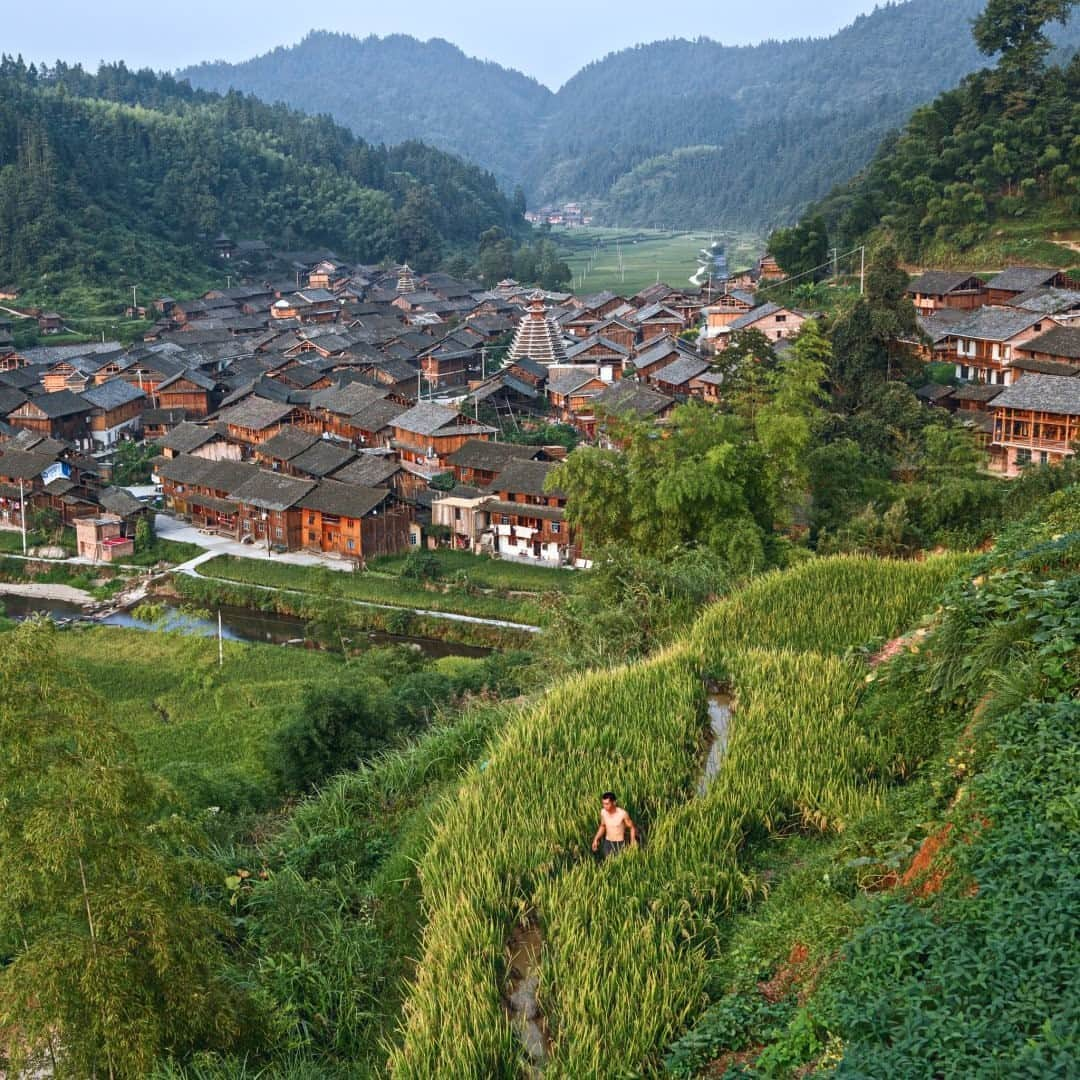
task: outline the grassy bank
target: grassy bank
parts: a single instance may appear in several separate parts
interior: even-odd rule
[[[531,632],[416,614],[411,608],[373,608],[354,605],[343,611],[335,611],[335,622],[347,619],[349,632],[354,634],[372,631],[489,648],[506,649],[528,648],[535,640]],[[172,575],[165,592],[199,608],[235,607],[294,616],[310,621],[325,621],[328,600],[321,594],[281,588],[271,591],[251,585]],[[335,598],[330,604],[340,603]]]
[[[420,870],[429,923],[414,988],[405,1005],[402,1041],[390,1060],[395,1076],[517,1075],[521,1056],[500,997],[506,935],[512,922],[531,915],[542,925],[541,1002],[553,1030],[551,1069],[555,1076],[630,1075],[640,1071],[701,1003],[709,956],[719,950],[722,917],[762,896],[765,883],[752,872],[752,857],[786,830],[831,836],[880,798],[880,783],[869,781],[878,748],[853,727],[852,710],[864,669],[858,657],[834,655],[896,635],[927,609],[964,562],[950,559],[911,563],[831,558],[768,577],[704,616],[691,638],[644,664],[584,676],[563,684],[503,731],[483,772],[472,772],[446,808]],[[729,680],[738,702],[728,758],[705,798],[693,798],[704,722],[704,671]],[[650,835],[645,847],[597,870],[586,848],[595,825],[597,794],[609,786],[619,792]],[[797,652],[789,643],[816,639],[821,649]],[[749,608],[758,620],[746,626]]]
[[[201,577],[293,590],[311,595],[330,595],[334,597],[411,609],[429,610],[537,625],[542,618],[541,605],[533,599],[473,593],[464,588],[436,583],[428,587],[404,578],[360,572],[337,572],[268,561],[219,556],[199,567]]]
[[[437,569],[436,581],[456,581],[463,577],[471,584],[485,590],[544,593],[569,591],[581,573],[565,569],[514,562],[445,549],[422,553]],[[375,559],[368,563],[369,570],[374,573],[399,577],[408,569],[410,554],[396,554]]]

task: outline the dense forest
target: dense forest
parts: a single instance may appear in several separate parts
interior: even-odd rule
[[[886,233],[900,254],[912,260],[947,261],[952,255],[968,256],[990,237],[1007,235],[1011,228],[1025,232],[1029,243],[1033,235],[1080,219],[1080,54],[1054,65],[1048,26],[1053,18],[1065,18],[1074,5],[1067,0],[1019,6],[1032,13],[1024,22],[1003,20],[1004,0],[993,0],[974,27],[974,41],[986,55],[1001,54],[996,68],[979,71],[914,114],[904,131],[884,144],[869,166],[850,183],[837,189],[813,211],[826,221],[835,242],[847,247],[873,233]]]
[[[734,227],[782,224],[795,219],[801,208],[865,165],[884,136],[904,123],[912,110],[984,63],[968,29],[986,0],[912,0],[880,7],[830,38],[766,42],[754,47],[729,47],[708,39],[662,41],[615,53],[587,66],[554,95],[519,74],[469,58],[442,41],[423,43],[401,37],[362,40],[321,33],[243,64],[207,64],[181,73],[195,85],[220,91],[232,87],[313,112],[327,112],[365,138],[376,140],[413,136],[453,150],[495,172],[508,190],[520,182],[534,205],[557,199],[587,199],[607,223]],[[1064,49],[1080,44],[1080,28],[1074,26],[1056,35]]]
[[[51,296],[73,286],[115,288],[116,282],[173,290],[206,277],[213,239],[221,230],[236,238],[260,239],[287,249],[325,247],[353,260],[408,259],[424,269],[456,251],[475,248],[481,234],[492,228],[519,234],[526,226],[489,173],[415,141],[392,147],[370,145],[327,117],[316,118],[235,93],[221,97],[146,71],[135,73],[120,65],[102,66],[96,74],[61,64],[43,70],[6,57],[0,63],[0,281]]]
[[[545,86],[515,71],[468,57],[452,44],[436,38],[424,43],[406,35],[359,38],[317,30],[292,47],[284,47],[242,63],[209,62],[179,73],[194,86],[223,93],[235,88],[269,102],[283,102],[310,113],[330,115],[370,142],[392,144],[415,139],[466,158],[493,172],[508,191],[518,182],[530,135],[538,118],[548,112],[553,95]]]

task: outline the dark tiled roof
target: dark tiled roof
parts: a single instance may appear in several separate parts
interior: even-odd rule
[[[98,501],[102,508],[121,517],[125,517],[145,511],[146,507],[137,499],[128,492],[122,489],[114,487],[106,487],[98,494]]]
[[[218,414],[218,419],[222,422],[234,426],[256,430],[262,430],[282,421],[292,412],[293,406],[287,402],[272,401],[261,397],[251,396]]]
[[[50,419],[57,419],[90,411],[93,407],[82,397],[67,390],[61,390],[53,393],[41,394],[32,399],[34,405],[39,409]]]
[[[203,482],[203,478],[215,463],[207,459],[195,457],[187,454],[181,454],[174,458],[160,460],[155,467],[156,474],[164,478],[182,484],[197,485]]]
[[[362,487],[381,487],[401,471],[401,464],[394,457],[370,454],[362,454],[333,475],[335,479]]]
[[[969,272],[958,272],[952,271],[930,270],[912,280],[906,291],[910,294],[919,293],[925,295],[943,295],[968,283],[974,276]]]
[[[953,398],[958,401],[967,401],[985,403],[994,400],[1005,388],[999,385],[978,383],[968,383],[956,387],[952,392]]]
[[[1000,306],[985,306],[969,314],[967,319],[951,327],[947,336],[995,341],[1006,341],[1047,317],[1038,314]]]
[[[213,490],[222,491],[230,495],[250,479],[258,470],[254,464],[224,459],[210,463],[211,467],[203,473],[198,483]]]
[[[606,388],[595,398],[594,404],[596,408],[613,415],[632,415],[640,417],[654,416],[675,403],[673,398],[634,380],[623,379]]]
[[[469,440],[456,451],[447,457],[447,463],[461,468],[478,469],[498,472],[512,462],[520,460],[534,460],[542,453],[541,448],[510,443],[479,440]]]
[[[1025,375],[995,398],[993,404],[994,408],[1029,409],[1067,415],[1080,415],[1080,378],[1037,374]]]
[[[782,310],[781,306],[772,302],[767,302],[755,308],[729,323],[727,329],[732,332],[747,328],[763,318]]]
[[[687,357],[681,357],[670,364],[652,373],[649,378],[676,386],[682,386],[709,369],[709,364],[699,358]]]
[[[491,488],[495,490],[528,495],[554,495],[562,497],[564,493],[557,490],[549,492],[545,490],[545,481],[556,465],[549,462],[519,459],[510,461],[502,468]]]
[[[23,480],[31,479],[39,475],[55,461],[55,456],[50,454],[42,454],[8,449],[0,457],[0,475]]]
[[[932,403],[936,403],[944,401],[952,396],[953,392],[952,387],[934,383],[928,383],[918,388],[915,392],[916,396],[921,400]]]
[[[1014,359],[1011,363],[1011,368],[1024,372],[1029,372],[1067,377],[1080,375],[1080,364],[1020,357]]]
[[[494,512],[551,520],[564,520],[565,512],[562,508],[542,505],[533,505],[495,499],[490,499],[486,505],[487,510]]]
[[[112,379],[99,385],[88,388],[81,395],[85,401],[98,408],[105,410],[111,410],[140,399],[145,399],[146,395],[141,389],[122,379]]]
[[[1052,281],[1060,271],[1052,268],[1016,266],[1007,268],[988,282],[987,287],[992,290],[1011,291],[1019,293],[1033,289]]]
[[[371,488],[330,480],[323,480],[320,484],[301,499],[300,504],[302,508],[343,517],[362,518],[380,505],[390,494],[386,488]]]
[[[328,440],[320,439],[309,448],[291,460],[290,466],[308,475],[322,477],[332,474],[353,460],[355,453],[349,448]]]
[[[279,432],[258,447],[256,452],[261,456],[288,462],[311,447],[319,441],[319,437],[298,427],[290,425],[282,428]]]
[[[1025,343],[1022,347],[1025,351],[1042,353],[1071,360],[1080,360],[1080,327],[1070,327],[1058,326],[1053,328],[1046,333]]]
[[[239,503],[270,511],[282,511],[294,506],[315,487],[316,481],[289,477],[264,470],[259,471],[232,493],[231,498]]]
[[[176,451],[180,453],[189,453],[218,437],[216,432],[205,426],[185,422],[180,424],[156,443],[159,447]]]

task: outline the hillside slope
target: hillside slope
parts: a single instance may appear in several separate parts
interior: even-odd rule
[[[493,172],[508,189],[519,180],[522,145],[535,121],[549,110],[553,95],[546,87],[518,72],[466,56],[460,49],[438,38],[423,42],[405,35],[358,39],[345,34],[313,31],[294,47],[282,47],[242,63],[209,62],[178,73],[194,86],[223,93],[235,88],[269,102],[283,102],[312,114],[329,114],[370,142],[394,144],[413,138],[466,158]]]
[[[533,204],[556,199],[589,199],[607,222],[645,225],[663,222],[683,225],[764,226],[786,221],[866,163],[885,134],[905,122],[913,109],[982,65],[968,28],[986,0],[910,0],[880,7],[830,38],[766,42],[754,47],[730,47],[707,39],[662,41],[614,53],[585,67],[554,95],[525,76],[468,58],[442,41],[423,43],[402,36],[364,41],[321,33],[243,64],[207,64],[180,73],[194,85],[219,90],[233,87],[313,112],[327,112],[368,140],[414,136],[451,149],[495,172],[506,187],[522,182]],[[1057,34],[1065,47],[1080,45],[1080,26]]]
[[[1040,261],[1063,266],[1076,265],[1080,257],[1068,244],[1079,237],[1080,204],[1080,54],[1060,66],[1043,62],[1050,49],[1044,26],[1013,37],[994,68],[977,72],[930,104],[917,110],[901,133],[884,144],[869,166],[849,183],[837,188],[813,210],[824,217],[836,242],[847,248],[869,237],[887,236],[904,259],[931,264],[999,265],[1005,261]],[[996,20],[980,19],[974,31],[990,52],[1008,33]],[[1056,236],[1068,242],[1057,248],[1046,240]]]
[[[480,233],[494,224],[513,232],[523,225],[489,173],[419,143],[375,148],[326,118],[314,118],[234,94],[223,98],[148,72],[132,73],[121,65],[103,66],[96,75],[63,66],[38,72],[6,57],[0,63],[0,278],[36,295],[53,295],[67,287],[122,289],[135,282],[148,289],[177,290],[206,276],[212,255],[209,241],[222,230],[235,237],[257,238],[288,249],[327,247],[344,258],[373,262],[392,257],[432,265],[442,252],[474,245]]]

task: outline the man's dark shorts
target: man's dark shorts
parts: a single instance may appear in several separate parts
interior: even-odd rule
[[[610,856],[617,854],[624,850],[627,846],[627,841],[612,841],[604,838],[601,842],[601,857],[605,859]]]

